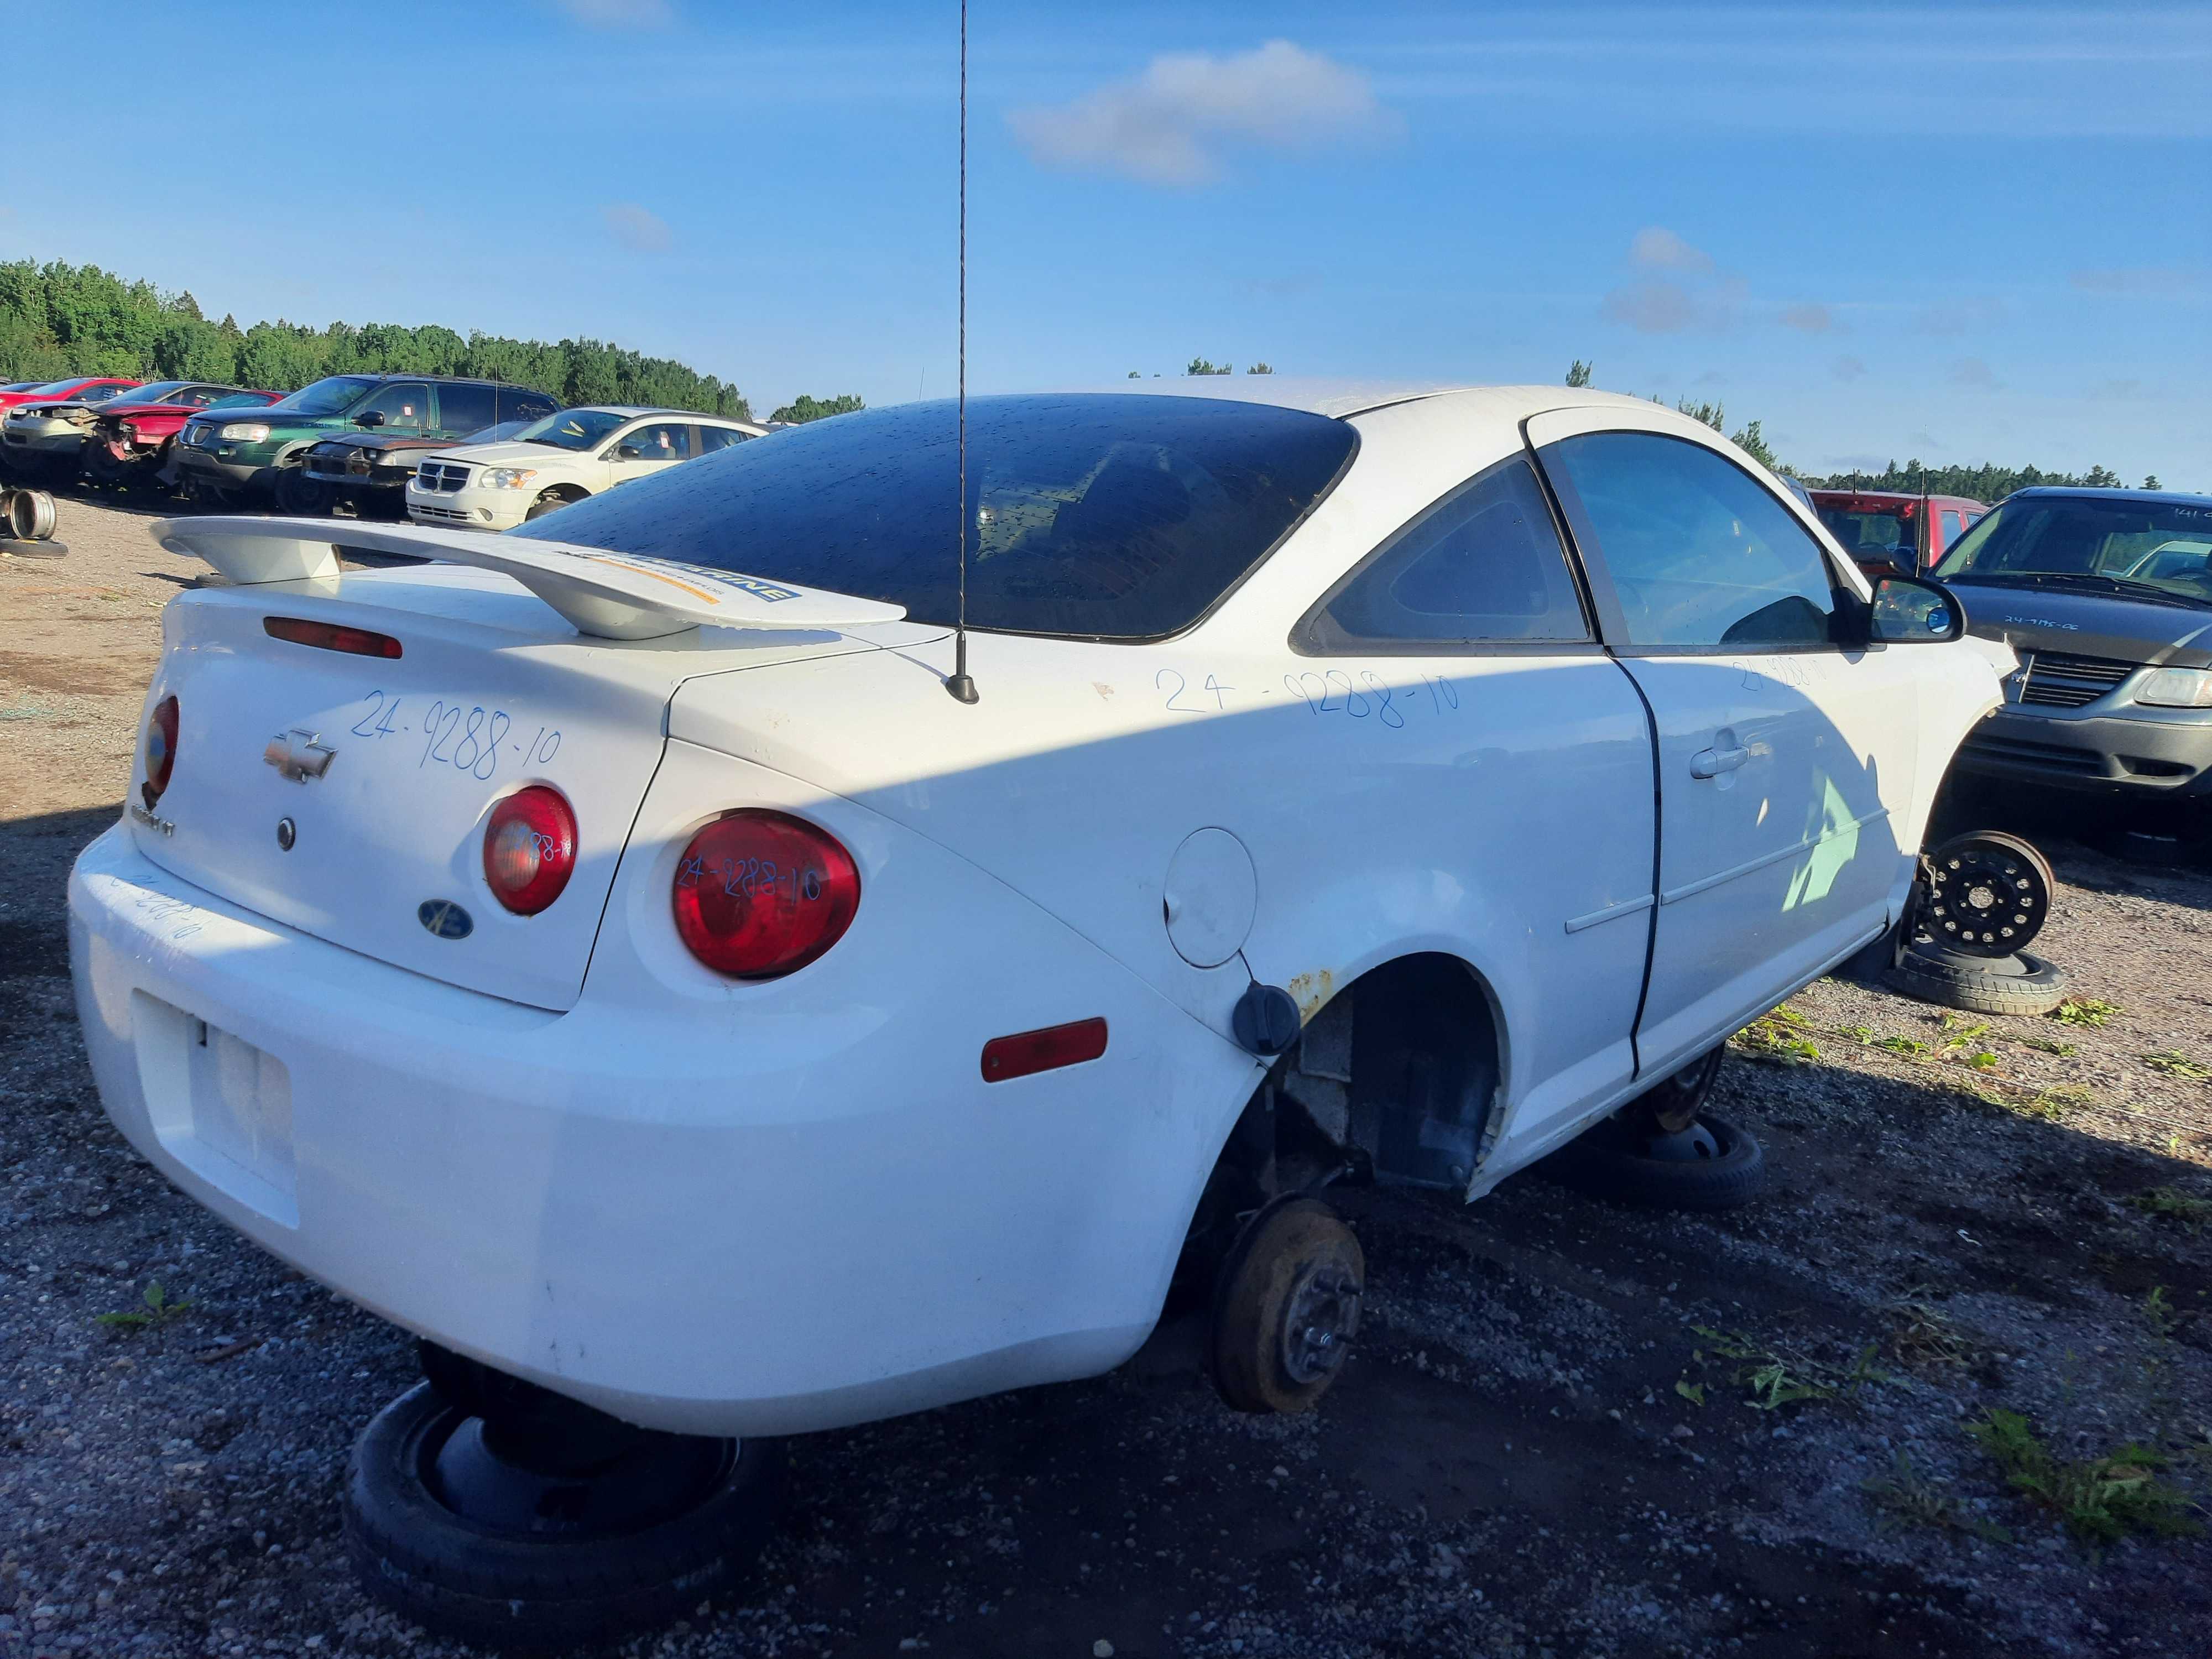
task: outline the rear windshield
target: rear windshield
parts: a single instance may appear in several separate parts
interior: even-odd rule
[[[968,620],[977,629],[1105,639],[1155,638],[1188,627],[1250,570],[1330,489],[1357,444],[1352,427],[1331,417],[1266,405],[1146,394],[992,396],[969,402],[966,501],[959,503],[956,405],[939,400],[842,416],[775,432],[585,500],[510,533],[655,556],[898,604],[915,620],[949,625],[957,614],[957,554],[962,523],[968,525]]]
[[[2212,501],[2139,500],[2110,497],[2025,496],[2002,503],[1978,522],[1942,561],[1935,574],[1946,580],[2089,586],[2198,603],[2212,602]]]

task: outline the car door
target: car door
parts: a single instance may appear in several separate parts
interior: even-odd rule
[[[1657,1074],[1703,1050],[1881,930],[1908,887],[1912,861],[1898,828],[1911,823],[1917,720],[1905,654],[1842,647],[1833,618],[1852,587],[1807,522],[1713,438],[1641,427],[1619,410],[1583,410],[1534,417],[1528,432],[1583,553],[1607,644],[1638,684],[1653,723],[1660,773],[1659,906],[1638,1042],[1641,1065]]]
[[[1529,458],[1518,453],[1479,472],[1387,540],[1334,585],[1293,633],[1296,665],[1283,682],[1316,716],[1315,734],[1342,744],[1342,752],[1311,757],[1342,781],[1373,766],[1378,738],[1398,753],[1386,777],[1399,844],[1428,846],[1440,890],[1489,895],[1500,933],[1486,942],[1508,954],[1528,1004],[1508,1011],[1515,1051],[1498,1158],[1509,1164],[1596,1097],[1616,1091],[1633,1075],[1632,1035],[1647,958],[1654,833],[1650,758],[1635,692],[1601,647],[1553,514]],[[1425,1121],[1402,1146],[1382,1147],[1377,1167],[1394,1178],[1453,1185],[1476,1166],[1472,1125]]]

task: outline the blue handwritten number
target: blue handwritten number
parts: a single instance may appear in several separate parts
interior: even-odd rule
[[[489,781],[495,773],[500,743],[511,724],[509,718],[503,711],[492,711],[488,726],[489,737],[483,747],[481,757],[471,774],[480,781]]]
[[[1237,689],[1221,684],[1213,675],[1208,674],[1203,689],[1215,694],[1218,711],[1224,708],[1224,693]]]
[[[426,719],[426,739],[424,750],[418,762],[418,770],[427,763],[437,738],[440,723],[446,708],[441,700],[433,703]]]
[[[1368,713],[1366,700],[1352,689],[1349,677],[1341,671],[1328,671],[1325,679],[1333,685],[1336,682],[1342,682],[1345,701],[1341,707],[1355,718],[1364,718]]]
[[[1393,729],[1401,729],[1404,725],[1403,714],[1392,705],[1393,691],[1391,687],[1372,671],[1363,671],[1362,678],[1376,696],[1380,720],[1383,725]]]
[[[380,738],[391,735],[392,731],[392,723],[403,700],[395,696],[390,702],[375,731],[375,735]]]
[[[1170,711],[1182,713],[1204,712],[1200,709],[1182,707],[1176,700],[1186,689],[1187,682],[1181,673],[1172,669],[1163,668],[1156,674],[1155,689],[1165,689],[1165,683],[1171,678],[1174,682],[1174,687],[1169,693],[1165,707]]]
[[[556,730],[538,746],[536,756],[537,763],[542,766],[550,763],[560,748],[562,734]]]
[[[449,761],[451,757],[441,751],[452,738],[463,717],[463,711],[459,705],[453,705],[447,708],[447,715],[436,742],[429,752],[430,757],[444,762]]]
[[[367,737],[378,735],[373,726],[382,707],[383,693],[379,690],[371,691],[368,700],[372,704],[371,710],[349,729],[354,734]],[[395,698],[394,708],[398,704]]]

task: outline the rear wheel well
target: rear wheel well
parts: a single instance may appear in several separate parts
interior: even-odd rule
[[[1225,1140],[1192,1223],[1191,1243],[1200,1258],[1225,1249],[1239,1218],[1279,1195],[1349,1178],[1463,1191],[1485,1151],[1495,1121],[1502,1057],[1495,1000],[1487,983],[1463,960],[1443,953],[1419,953],[1378,965],[1341,989],[1304,1024],[1298,1041],[1272,1065]]]

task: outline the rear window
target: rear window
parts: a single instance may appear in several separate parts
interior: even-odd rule
[[[1229,401],[1133,393],[977,398],[968,404],[967,501],[959,502],[956,405],[943,400],[856,413],[785,429],[584,500],[513,534],[659,556],[898,604],[915,620],[949,625],[957,615],[957,551],[962,520],[968,524],[968,617],[976,629],[1107,639],[1157,638],[1190,625],[1264,557],[1334,484],[1357,444],[1349,424],[1316,414]]]
[[[1917,551],[1917,532],[1911,509],[1901,504],[1869,509],[1821,506],[1816,508],[1820,521],[1830,530],[1847,554],[1856,557],[1893,555],[1910,566]]]

